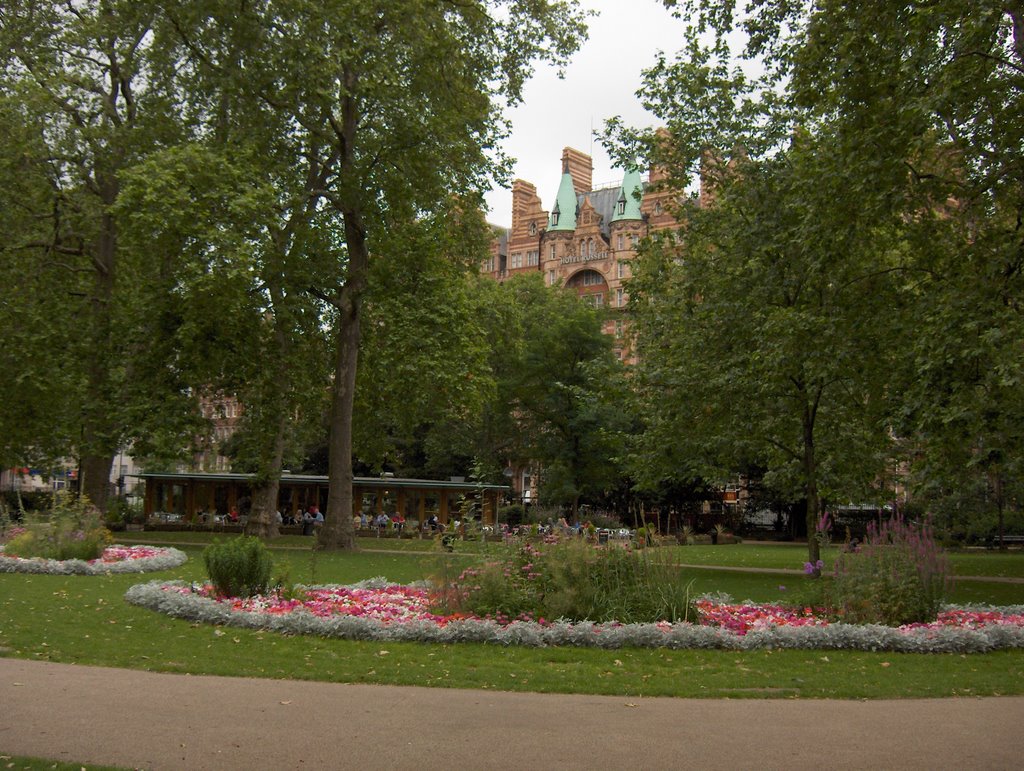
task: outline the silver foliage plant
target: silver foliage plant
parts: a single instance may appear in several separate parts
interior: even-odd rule
[[[193,592],[168,591],[165,587],[184,587],[184,582],[156,581],[132,586],[124,596],[127,602],[188,621],[297,635],[312,635],[353,640],[441,643],[469,642],[536,647],[572,646],[611,649],[626,647],[683,649],[728,649],[732,650],[797,649],[880,651],[915,653],[983,653],[1001,649],[1024,647],[1024,628],[1014,625],[990,625],[978,630],[955,628],[929,629],[901,629],[877,625],[833,624],[821,627],[780,626],[739,635],[722,628],[685,623],[667,624],[619,624],[559,621],[544,625],[532,622],[516,622],[503,626],[491,620],[459,619],[440,627],[429,620],[390,624],[373,619],[345,616],[322,618],[300,609],[287,614],[275,615],[233,610],[231,606]],[[390,583],[377,577],[346,588],[377,589]],[[1024,613],[1024,606],[1001,608],[970,606],[962,609]]]
[[[104,575],[118,573],[138,573],[159,571],[178,567],[186,562],[187,556],[183,551],[170,547],[162,547],[157,555],[153,556],[107,563],[99,561],[93,563],[80,560],[25,559],[5,556],[0,546],[0,573],[21,573],[67,575]]]

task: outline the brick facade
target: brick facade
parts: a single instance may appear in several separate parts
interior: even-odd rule
[[[623,182],[594,190],[592,180],[592,158],[583,152],[566,147],[562,155],[562,186],[559,190],[559,201],[575,199],[575,211],[545,211],[534,184],[517,179],[512,186],[512,225],[510,229],[497,228],[490,255],[483,265],[483,272],[498,281],[520,273],[541,272],[547,284],[569,286],[596,305],[623,312],[629,299],[623,282],[630,277],[630,262],[635,256],[636,243],[650,233],[676,225],[666,201],[672,193],[651,191],[651,183],[659,180],[658,170],[653,170],[645,184],[636,173],[627,175]],[[616,337],[616,353],[626,360],[633,358],[624,334],[627,324],[624,312],[620,319],[617,312],[605,323],[604,332]],[[638,188],[643,192],[638,207],[634,191]]]

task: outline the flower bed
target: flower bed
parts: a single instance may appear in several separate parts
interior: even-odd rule
[[[149,572],[173,568],[182,565],[187,559],[187,555],[180,550],[168,547],[136,546],[125,546],[116,544],[106,547],[100,559],[87,561],[79,560],[56,560],[40,558],[23,558],[4,555],[0,546],[0,572],[69,575],[101,575],[113,573],[134,573]]]
[[[132,586],[125,596],[128,602],[179,618],[207,623],[291,634],[310,634],[356,640],[415,641],[437,643],[471,642],[538,647],[571,646],[609,648],[648,647],[752,650],[774,648],[845,649],[929,653],[980,653],[999,649],[1024,647],[1024,606],[947,608],[936,622],[898,627],[830,623],[809,610],[747,603],[735,605],[704,599],[699,602],[702,623],[664,623],[630,624],[554,621],[514,621],[502,623],[492,619],[440,616],[430,612],[430,593],[426,588],[395,586],[380,578],[347,587],[311,587],[305,600],[260,597],[247,600],[212,598],[209,588],[177,582],[153,582]]]

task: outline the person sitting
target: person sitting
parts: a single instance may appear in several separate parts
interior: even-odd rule
[[[230,523],[235,524],[239,522],[240,518],[238,511],[233,507],[228,514],[228,519]]]
[[[313,522],[315,526],[322,526],[325,521],[324,516],[320,510],[316,506],[314,508]]]

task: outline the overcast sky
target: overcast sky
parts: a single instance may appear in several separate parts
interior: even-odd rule
[[[579,0],[580,7],[597,11],[599,15],[589,20],[589,37],[566,70],[564,79],[559,80],[554,69],[540,68],[524,89],[524,103],[509,113],[513,131],[503,148],[515,161],[513,178],[521,178],[536,185],[545,209],[551,210],[561,175],[560,159],[563,147],[570,146],[593,155],[595,186],[620,181],[624,172],[611,166],[611,161],[593,135],[609,117],[621,115],[628,125],[649,126],[655,123],[654,117],[643,110],[635,94],[641,83],[641,71],[654,63],[657,51],[662,50],[672,55],[680,48],[684,22],[673,18],[659,0]],[[491,191],[486,199],[489,206],[488,220],[496,225],[511,225],[511,192],[504,189]]]

